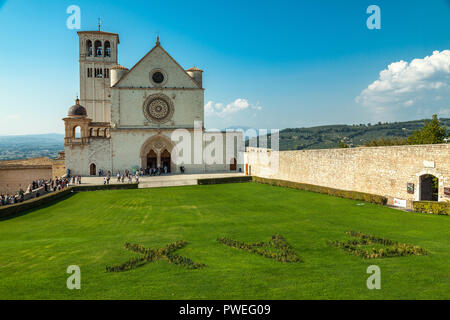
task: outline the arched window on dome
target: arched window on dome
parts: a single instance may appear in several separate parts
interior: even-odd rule
[[[79,126],[77,126],[73,128],[73,138],[80,139],[81,137],[81,127]]]
[[[95,42],[95,56],[97,57],[101,57],[103,54],[103,49],[101,41],[97,40]]]
[[[104,48],[105,48],[105,52],[104,56],[107,57],[111,57],[111,46],[109,41],[105,41]]]
[[[92,56],[93,49],[92,46],[92,42],[91,40],[87,40],[86,43],[86,52],[87,56],[90,56],[88,57]]]

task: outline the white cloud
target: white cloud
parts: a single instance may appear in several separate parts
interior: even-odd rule
[[[262,110],[262,107],[257,104],[255,105],[250,104],[247,99],[239,98],[234,101],[226,105],[222,103],[214,103],[213,101],[209,101],[205,106],[205,110],[206,116],[217,116],[223,118],[230,117],[236,113],[251,109],[258,110],[256,111]]]
[[[392,112],[403,110],[410,112],[420,113],[425,108],[437,111],[444,109],[450,105],[450,50],[443,50],[442,52],[434,51],[433,54],[422,59],[414,59],[410,63],[403,61],[394,62],[389,65],[387,69],[381,71],[377,80],[372,83],[365,89],[361,93],[355,100],[364,106],[377,113]]]

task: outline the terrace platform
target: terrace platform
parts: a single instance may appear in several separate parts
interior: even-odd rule
[[[165,187],[180,186],[197,185],[199,179],[229,178],[230,177],[242,177],[246,175],[243,173],[205,173],[201,174],[170,174],[158,176],[146,176],[140,177],[139,188],[150,188]],[[82,185],[104,185],[104,177],[82,177]],[[111,176],[110,184],[123,184],[121,183],[117,183],[117,179],[115,176]],[[128,183],[126,178],[124,184]],[[135,180],[133,177],[133,183]]]

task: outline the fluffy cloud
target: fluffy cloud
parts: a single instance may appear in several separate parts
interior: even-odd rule
[[[258,110],[258,111],[262,109],[262,107],[258,105],[253,105],[248,102],[248,100],[241,98],[239,98],[234,101],[226,105],[222,103],[214,103],[213,101],[209,101],[205,106],[205,111],[207,116],[217,116],[223,118],[227,117],[231,117],[232,115],[245,110]]]
[[[388,68],[380,72],[379,79],[370,84],[355,100],[364,106],[369,108],[377,113],[392,112],[406,109],[409,112],[421,113],[424,109],[436,111],[446,111],[450,106],[450,50],[443,50],[442,52],[434,51],[433,54],[422,59],[414,59],[410,63],[403,61],[391,63]]]

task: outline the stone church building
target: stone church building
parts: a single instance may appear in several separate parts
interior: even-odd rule
[[[163,48],[158,38],[154,47],[138,62],[130,70],[118,64],[118,56],[119,34],[100,31],[79,31],[80,99],[69,109],[68,116],[63,119],[65,123],[65,154],[66,168],[74,175],[96,175],[100,170],[114,174],[135,168],[167,168],[169,172],[176,173],[184,167],[186,173],[221,172],[234,172],[242,170],[244,146],[241,132],[212,132],[204,130],[204,90],[202,81],[203,71],[195,67],[185,70]],[[179,133],[185,133],[183,137],[179,139]],[[207,158],[212,156],[216,161]]]

